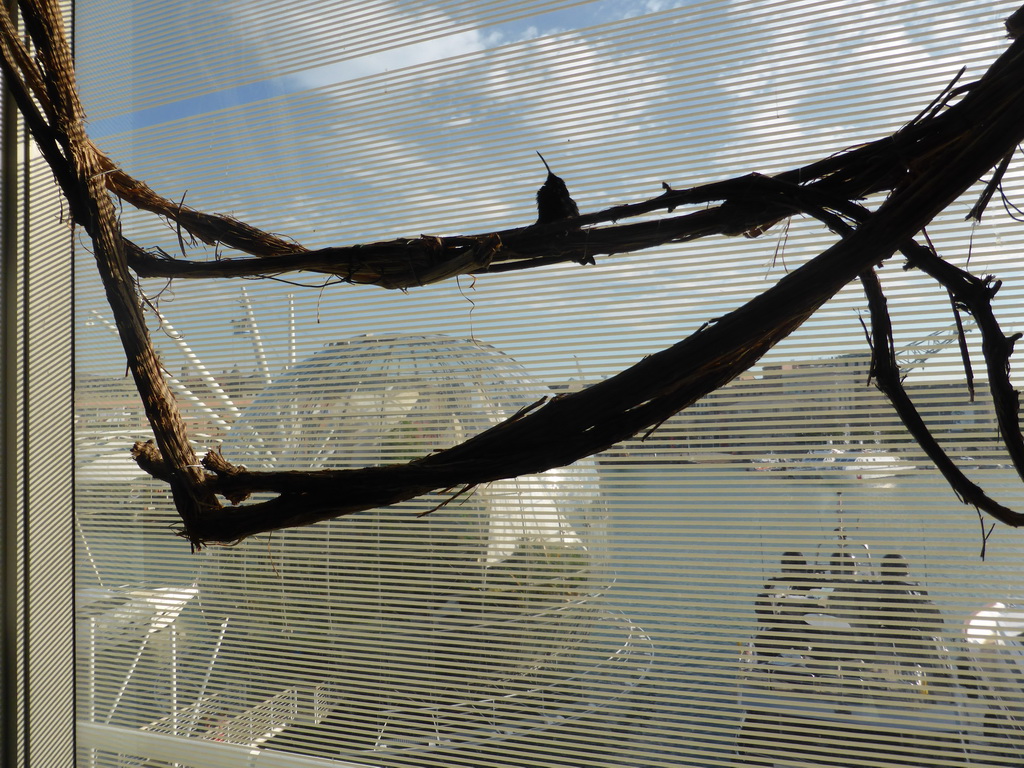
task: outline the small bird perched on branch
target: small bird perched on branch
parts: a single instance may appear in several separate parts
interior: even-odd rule
[[[548,172],[547,179],[537,192],[536,196],[538,209],[538,217],[537,224],[544,224],[579,216],[579,211],[575,202],[572,198],[563,179],[553,173],[546,161],[538,151],[537,153]]]
[[[547,224],[580,216],[577,205],[571,196],[563,179],[553,173],[542,154],[538,151],[537,153],[548,172],[546,181],[538,190],[536,196],[538,211],[537,225]],[[582,264],[595,264],[592,256],[586,255],[578,261]]]

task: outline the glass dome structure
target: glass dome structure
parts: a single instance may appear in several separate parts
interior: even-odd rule
[[[306,527],[275,532],[272,537],[208,551],[199,581],[202,612],[212,624],[228,623],[231,641],[223,646],[216,663],[230,665],[244,682],[249,701],[237,703],[238,711],[304,686],[325,701],[350,702],[383,711],[376,732],[353,737],[355,749],[380,749],[400,712],[403,723],[429,709],[432,723],[447,707],[464,707],[468,700],[533,691],[550,672],[549,661],[561,664],[591,638],[617,660],[621,649],[615,636],[636,630],[599,608],[599,595],[609,586],[603,506],[595,463],[584,461],[559,470],[491,483],[453,499],[443,493]],[[551,393],[502,352],[478,342],[426,336],[363,337],[327,346],[281,375],[245,408],[222,449],[226,458],[254,469],[343,468],[402,462],[465,440]],[[275,745],[287,744],[295,728],[278,728]]]

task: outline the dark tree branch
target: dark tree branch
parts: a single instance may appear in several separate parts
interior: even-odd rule
[[[1004,506],[987,495],[982,488],[967,478],[934,437],[903,386],[893,344],[891,323],[885,298],[876,274],[871,269],[860,276],[867,297],[872,327],[872,354],[871,375],[877,386],[889,399],[904,425],[947,481],[962,502],[972,505],[1008,525],[1017,526],[1024,524],[1024,516]]]
[[[965,218],[980,221],[994,193],[999,187],[1012,159],[1015,149],[1009,152],[1000,162],[993,173],[992,177],[986,185],[978,201]]]
[[[970,352],[967,342],[960,308],[953,293],[947,289],[956,328],[958,345],[965,376],[965,382],[971,403],[975,401],[976,393],[974,379],[973,365],[970,356]]]
[[[936,152],[963,132],[963,110],[955,107],[924,120],[919,117],[892,136],[770,178],[757,173],[683,190],[669,190],[644,202],[616,206],[571,220],[480,234],[445,237],[423,236],[375,243],[308,250],[299,248],[260,251],[260,258],[232,257],[206,261],[161,258],[139,250],[131,254],[130,265],[141,277],[182,278],[252,277],[301,270],[333,274],[351,283],[372,284],[391,289],[421,286],[462,274],[521,270],[554,263],[579,262],[595,255],[620,254],[715,235],[757,235],[794,213],[791,199],[799,188],[827,209],[896,187]],[[218,230],[210,220],[202,230],[195,229],[194,216],[176,215],[176,207],[167,201],[161,206],[143,206],[168,217],[206,242],[214,242],[221,231],[220,242],[240,248],[231,230]],[[635,224],[595,226],[686,206],[705,205],[714,201],[723,205],[685,215],[664,217]],[[138,205],[138,196],[123,196],[126,202]],[[239,249],[252,252],[252,239]],[[127,182],[113,190],[120,195]]]
[[[125,174],[93,146],[84,132],[71,63],[54,0],[19,0],[39,56],[38,74],[18,46],[8,18],[0,26],[5,79],[10,80],[27,121],[71,204],[72,215],[93,240],[98,266],[158,444],[135,446],[140,465],[169,482],[192,544],[230,540],[390,504],[430,492],[474,485],[569,464],[655,426],[748,369],[848,283],[861,275],[873,303],[877,376],[886,378],[887,313],[871,269],[898,251],[945,286],[978,317],[1002,433],[1019,472],[1024,463],[1016,396],[1006,375],[1013,341],[1001,335],[989,305],[993,290],[989,281],[949,272],[940,258],[917,251],[912,238],[978,179],[1003,160],[1024,137],[1024,41],[1014,41],[979,81],[961,87],[952,83],[922,113],[892,136],[770,178],[756,174],[685,190],[670,189],[650,200],[547,224],[478,235],[402,238],[387,242],[311,251],[225,216],[204,214],[166,199]],[[250,472],[211,452],[204,460],[205,473],[199,472],[148,336],[128,266],[141,276],[191,277],[266,276],[297,270],[327,273],[351,282],[403,289],[466,273],[520,269],[561,261],[585,262],[596,254],[623,253],[714,234],[755,236],[797,212],[813,216],[841,235],[840,241],[757,297],[680,342],[583,391],[544,400],[459,445],[401,465],[323,472]],[[122,238],[108,191],[139,207],[165,217],[196,239],[256,255],[206,262],[156,256]],[[962,484],[962,472],[942,470],[961,496],[1012,526],[1024,523],[1023,517]],[[607,222],[716,201],[720,205],[695,212],[626,224]],[[880,191],[890,194],[872,213],[856,202]],[[270,501],[241,505],[256,490],[280,494]],[[914,425],[910,431],[927,445],[928,432]],[[216,494],[232,502],[222,508]]]
[[[247,492],[270,491],[282,494],[269,502],[219,509],[204,518],[199,537],[207,540],[240,538],[279,527],[307,524],[332,517],[390,504],[436,490],[543,471],[591,455],[660,422],[735,378],[799,325],[844,285],[901,249],[914,253],[906,244],[934,216],[1000,157],[984,139],[997,131],[981,125],[948,158],[938,157],[934,175],[922,176],[895,193],[854,231],[831,217],[832,225],[848,232],[848,236],[756,298],[675,346],[650,356],[620,374],[576,393],[553,398],[488,430],[462,444],[403,465],[322,472],[247,472],[207,457],[206,467],[217,473],[216,492],[237,497]],[[988,498],[958,471],[948,473],[948,456],[940,469],[962,497],[1009,525],[1024,525],[1024,517]],[[917,439],[924,439],[929,456],[946,456],[927,444],[927,428],[910,430]],[[1020,123],[1002,128],[1012,136],[1023,130]],[[975,155],[979,147],[990,146],[987,159]],[[1016,115],[1024,119],[1024,112],[1018,105]],[[561,436],[553,447],[550,435]],[[930,274],[939,270],[929,262]]]
[[[81,106],[77,94],[71,54],[63,34],[63,21],[54,2],[28,2],[22,9],[29,33],[37,47],[46,93],[36,95],[48,103],[47,113],[52,116],[40,143],[48,160],[55,155],[54,142],[62,148],[54,170],[68,198],[75,220],[89,234],[109,304],[114,312],[127,361],[162,452],[172,467],[168,479],[178,511],[187,528],[198,520],[206,508],[221,506],[214,495],[207,489],[176,404],[163,377],[161,367],[148,335],[134,281],[128,270],[120,228],[112,202],[105,189],[102,167],[84,131]],[[11,36],[14,27],[4,7],[0,5],[0,33],[3,37],[4,68],[6,79],[17,80],[17,60],[8,59],[7,53],[15,49]],[[27,123],[30,128],[39,121],[34,113]],[[21,87],[20,107],[28,89]]]
[[[1013,387],[1009,377],[1011,355],[1016,342],[1022,335],[1018,333],[1008,337],[1003,333],[990,303],[1001,286],[1001,282],[991,277],[979,278],[941,259],[929,248],[915,244],[903,251],[910,266],[920,269],[946,287],[959,305],[967,309],[975,319],[982,336],[982,348],[1000,434],[1018,474],[1024,479],[1024,436],[1021,431],[1019,394]]]

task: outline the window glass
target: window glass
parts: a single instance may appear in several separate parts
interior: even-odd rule
[[[78,697],[81,766],[445,766],[1019,765],[1022,761],[1022,534],[986,523],[959,502],[869,382],[863,292],[851,285],[742,377],[651,433],[565,468],[483,486],[441,507],[445,494],[190,553],[164,485],[138,470],[127,449],[149,435],[87,248],[79,253],[76,305]],[[491,232],[534,223],[545,158],[584,213],[754,171],[776,173],[892,133],[928,105],[964,65],[974,80],[1006,45],[1002,23],[1012,2],[702,2],[250,3],[80,2],[75,45],[91,136],[112,158],[167,197],[232,216],[314,248],[420,235]],[[464,277],[406,291],[351,285],[311,272],[264,280],[143,280],[150,330],[199,452],[214,448],[251,468],[342,468],[401,462],[459,442],[543,397],[588,386],[675,342],[762,291],[834,241],[819,224],[799,217],[756,238],[716,238],[532,270]],[[881,269],[906,382],[939,437],[977,481],[1019,509],[1024,497],[999,443],[983,379],[970,399],[947,293],[894,260]],[[1024,305],[1021,225],[996,201],[979,227],[963,221],[980,188],[956,203],[927,230],[944,257],[1005,281],[996,306],[1008,333],[1017,330]],[[123,224],[135,242],[201,260],[230,254],[184,242],[168,224],[124,207]],[[1012,201],[1021,175],[1012,167],[1003,185]]]

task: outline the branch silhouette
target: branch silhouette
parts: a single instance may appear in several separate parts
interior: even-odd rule
[[[929,106],[892,135],[771,177],[753,174],[679,191],[668,187],[648,200],[575,216],[573,208],[535,224],[502,231],[446,237],[424,235],[374,243],[311,250],[227,216],[203,213],[165,198],[121,170],[85,134],[72,63],[55,0],[18,1],[35,55],[21,43],[9,14],[0,6],[0,45],[4,75],[28,127],[67,199],[73,219],[92,239],[97,262],[135,380],[157,439],[133,449],[141,467],[170,483],[186,536],[194,545],[233,541],[262,532],[310,523],[394,503],[436,490],[450,490],[563,466],[658,425],[747,370],[847,284],[860,277],[869,296],[874,331],[875,375],[907,426],[961,498],[1010,526],[1024,525],[1024,516],[994,501],[966,479],[914,419],[915,412],[885,356],[888,316],[873,268],[898,252],[948,290],[960,305],[979,318],[991,386],[1002,434],[1019,473],[1024,477],[1024,446],[1018,422],[1017,397],[1007,378],[1013,340],[1003,336],[989,306],[996,284],[962,272],[913,240],[926,225],[992,168],[998,169],[971,214],[980,217],[1024,132],[1024,43],[1016,38],[980,79],[961,86],[956,79]],[[580,392],[544,399],[463,443],[404,464],[317,472],[256,472],[235,466],[217,452],[206,455],[200,468],[150,342],[131,277],[214,278],[273,276],[295,271],[323,272],[354,283],[406,289],[465,274],[522,270],[559,262],[592,263],[596,256],[626,255],[660,245],[716,235],[754,237],[797,213],[815,217],[839,236],[836,243],[744,305],[709,323],[689,337]],[[239,254],[206,262],[149,251],[123,237],[109,195],[170,220],[187,236]],[[251,493],[268,491],[279,494],[271,500],[245,504]],[[860,201],[883,192],[888,196],[871,212]],[[1012,38],[1019,30],[1020,10],[1007,23]],[[675,215],[689,205],[700,209]]]

